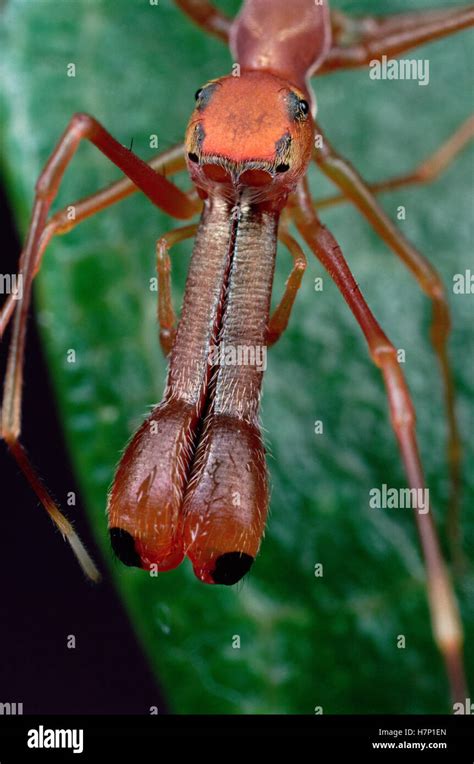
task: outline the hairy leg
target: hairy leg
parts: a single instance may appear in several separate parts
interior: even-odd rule
[[[355,205],[382,239],[402,261],[413,275],[420,287],[430,299],[432,303],[431,341],[439,363],[444,393],[445,406],[448,424],[448,441],[447,452],[450,475],[451,492],[448,515],[448,526],[453,556],[460,564],[461,558],[459,531],[459,509],[461,482],[461,443],[455,409],[455,391],[452,372],[447,351],[447,345],[451,324],[450,311],[443,283],[438,273],[425,257],[409,242],[385,212],[376,199],[365,182],[351,164],[336,151],[317,125],[317,131],[323,138],[323,147],[314,150],[314,159],[321,169]]]
[[[160,328],[159,337],[162,350],[165,356],[168,356],[173,344],[176,331],[177,318],[172,304],[171,283],[171,261],[169,255],[169,251],[174,244],[195,236],[198,228],[198,223],[171,231],[161,236],[156,245],[156,256],[158,283],[158,320]]]
[[[37,274],[41,264],[42,258],[47,247],[54,236],[64,234],[72,230],[83,221],[141,190],[127,176],[118,181],[61,209],[47,220],[39,243],[33,277]],[[170,177],[186,168],[184,153],[184,146],[180,144],[169,149],[151,159],[147,164],[156,172],[166,177]],[[17,303],[16,295],[10,294],[0,309],[0,340],[8,325]],[[201,204],[194,187],[185,193],[189,200],[195,207],[195,212],[199,211]]]
[[[429,42],[439,39],[474,25],[474,5],[443,10],[407,12],[390,16],[373,16],[351,17],[338,12],[332,14],[333,28],[333,45],[326,59],[315,74],[323,74],[339,69],[354,68],[364,66],[375,60],[380,60],[384,55],[390,58]]]
[[[410,489],[425,489],[425,484],[416,436],[414,407],[403,373],[397,360],[396,350],[384,333],[370,310],[352,274],[334,237],[321,223],[314,210],[306,181],[299,184],[293,203],[293,216],[298,229],[310,248],[330,274],[364,333],[372,359],[381,370],[386,387],[393,429],[397,439]],[[442,556],[431,508],[424,514],[414,510],[426,567],[428,593],[434,637],[444,659],[454,701],[463,701],[467,695],[462,652],[463,634],[456,600],[448,572]]]
[[[474,138],[474,116],[470,115],[447,140],[426,159],[411,171],[391,178],[366,184],[372,194],[377,194],[406,187],[434,182],[452,163],[462,151]],[[315,209],[322,209],[351,201],[345,192],[327,197],[314,199]]]
[[[293,261],[293,267],[286,283],[284,293],[279,303],[270,318],[268,329],[267,338],[268,345],[271,346],[277,342],[287,327],[293,305],[305,271],[307,263],[306,258],[299,244],[288,232],[285,225],[280,222],[279,238],[285,245],[289,251]]]
[[[159,207],[178,217],[190,217],[197,208],[184,193],[115,140],[96,120],[86,114],[75,114],[49,158],[37,182],[34,204],[25,246],[20,259],[20,276],[22,280],[22,295],[15,313],[6,371],[1,416],[1,435],[44,507],[63,535],[69,542],[86,574],[95,580],[99,574],[68,520],[64,517],[39,478],[19,440],[21,432],[21,411],[23,372],[27,320],[30,302],[33,277],[38,264],[38,253],[51,205],[58,191],[62,177],[81,140],[88,139],[93,143],[115,164]]]
[[[220,11],[211,3],[206,0],[175,0],[176,5],[202,29],[212,35],[217,37],[222,40],[227,42],[229,37],[230,28],[232,21]]]

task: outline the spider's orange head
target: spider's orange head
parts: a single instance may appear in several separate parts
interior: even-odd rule
[[[250,200],[260,201],[284,199],[304,173],[310,160],[314,137],[314,125],[306,95],[283,79],[264,71],[248,71],[239,76],[227,76],[210,82],[196,92],[196,105],[187,128],[185,142],[188,167],[192,180],[204,195],[217,187],[232,199],[247,194]]]

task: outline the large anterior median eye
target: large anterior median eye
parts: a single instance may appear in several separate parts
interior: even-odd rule
[[[310,107],[308,102],[293,91],[290,91],[287,98],[289,115],[292,120],[297,121],[305,121],[310,112]]]
[[[303,99],[299,99],[299,110],[303,118],[305,118],[309,113],[309,105],[307,101]]]

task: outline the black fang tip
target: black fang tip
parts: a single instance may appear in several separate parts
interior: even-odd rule
[[[110,538],[112,547],[114,552],[121,562],[126,565],[132,567],[142,567],[141,559],[136,550],[134,539],[130,533],[120,528],[115,527],[110,529]]]
[[[216,561],[215,568],[211,575],[215,583],[226,585],[232,585],[236,583],[248,572],[254,561],[253,557],[245,553],[235,552],[229,552],[220,556]]]

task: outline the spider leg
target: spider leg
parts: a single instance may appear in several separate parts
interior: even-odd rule
[[[199,224],[195,224],[179,228],[166,233],[156,242],[156,257],[158,281],[158,320],[160,328],[159,338],[162,350],[165,356],[169,355],[173,344],[176,331],[177,318],[172,304],[171,283],[171,260],[169,256],[169,252],[172,246],[177,243],[195,236]]]
[[[201,28],[208,33],[226,42],[228,41],[230,29],[233,20],[228,18],[211,3],[206,0],[175,0],[177,6]]]
[[[370,310],[346,262],[339,246],[330,231],[322,225],[314,210],[306,181],[301,181],[295,195],[293,215],[297,228],[310,248],[330,274],[364,333],[373,361],[381,370],[387,392],[392,426],[396,436],[410,488],[416,491],[426,489],[415,430],[415,411],[403,373],[398,362],[396,349],[386,336]],[[463,632],[453,587],[442,555],[431,508],[423,514],[415,509],[415,516],[426,567],[428,594],[434,638],[444,659],[454,701],[463,701],[467,693],[463,662]]]
[[[300,286],[306,267],[307,263],[305,255],[297,241],[289,234],[284,224],[280,221],[279,238],[286,246],[293,260],[293,267],[285,285],[285,289],[281,299],[270,318],[267,335],[267,341],[270,346],[277,342],[287,327],[296,296]]]
[[[323,148],[314,150],[314,159],[325,175],[331,179],[364,216],[376,232],[410,271],[420,287],[432,302],[431,342],[438,360],[443,386],[445,404],[448,426],[448,442],[447,451],[450,476],[450,501],[448,515],[448,527],[453,556],[460,565],[461,560],[459,524],[459,510],[461,483],[461,444],[455,408],[455,391],[452,372],[447,350],[447,343],[451,326],[450,312],[445,290],[440,275],[430,263],[407,239],[385,212],[365,182],[354,167],[336,151],[317,125],[317,130],[323,137]]]
[[[65,518],[41,481],[20,441],[23,370],[28,312],[30,306],[33,277],[39,265],[39,253],[51,205],[57,194],[63,175],[81,140],[88,139],[128,176],[133,183],[141,190],[159,207],[178,218],[190,217],[196,210],[196,204],[173,184],[120,144],[93,118],[85,114],[75,114],[49,158],[38,180],[28,234],[20,260],[19,278],[22,284],[22,295],[17,302],[5,376],[1,417],[1,435],[25,476],[53,521],[70,544],[86,575],[97,581],[98,572],[69,521]]]
[[[365,183],[371,194],[377,194],[406,187],[431,183],[438,179],[443,172],[448,169],[457,157],[474,137],[474,116],[470,115],[446,141],[428,157],[410,172],[372,183]],[[351,201],[345,192],[327,197],[314,199],[315,209],[322,209]]]
[[[384,56],[391,58],[424,44],[444,37],[474,25],[474,5],[443,10],[410,12],[385,16],[371,16],[351,17],[338,12],[332,14],[333,28],[333,45],[328,55],[316,74],[323,74],[339,69],[347,69],[365,66],[374,60],[379,60]]]

